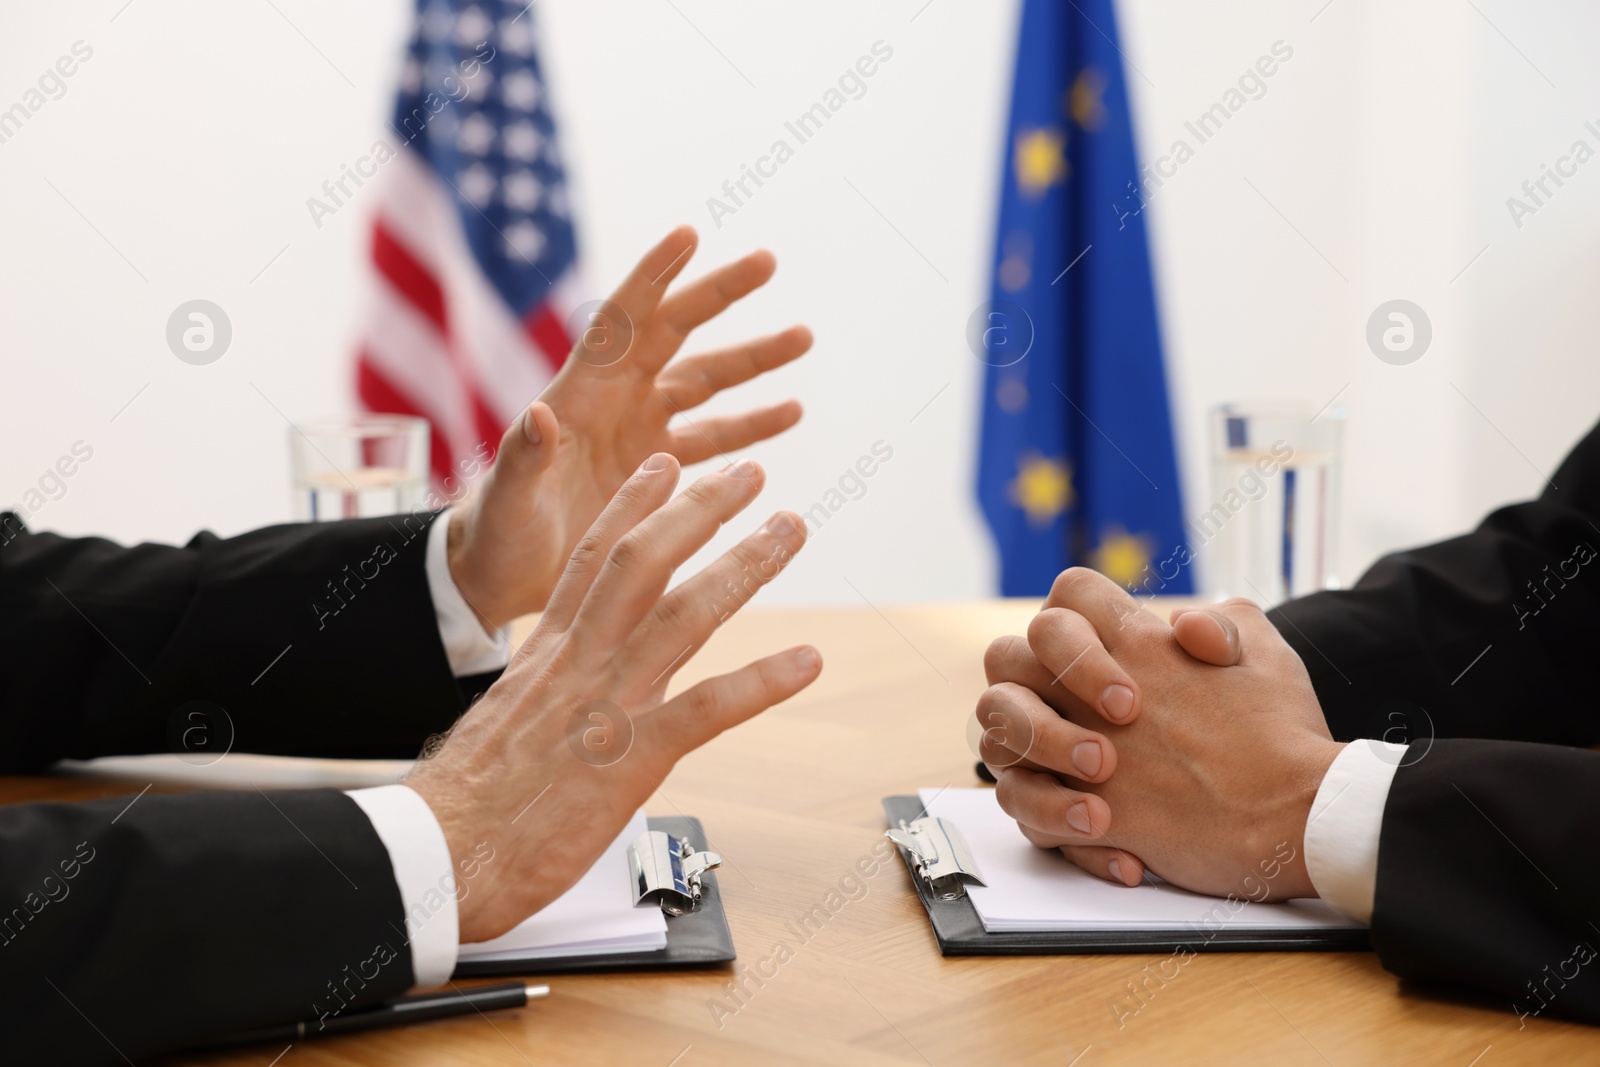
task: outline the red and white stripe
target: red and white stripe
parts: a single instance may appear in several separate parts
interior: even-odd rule
[[[437,482],[457,474],[457,465],[486,441],[492,453],[504,430],[549,383],[572,347],[565,323],[576,302],[573,271],[556,280],[551,294],[525,316],[516,315],[484,275],[465,240],[452,192],[412,150],[403,147],[385,167],[383,198],[376,217],[371,252],[375,278],[357,359],[357,396],[365,410],[427,417],[432,429],[431,465]]]

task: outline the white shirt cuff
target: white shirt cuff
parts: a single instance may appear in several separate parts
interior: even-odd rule
[[[1329,767],[1313,803],[1304,837],[1305,857],[1308,874],[1320,897],[1337,910],[1362,922],[1370,923],[1373,914],[1382,818],[1392,780],[1407,751],[1407,746],[1373,740],[1359,740],[1348,743]]]
[[[510,660],[509,627],[491,634],[487,633],[470,606],[457,587],[449,571],[447,547],[449,524],[453,519],[454,509],[446,509],[431,525],[426,552],[426,574],[440,634],[453,674],[460,677],[504,669]]]
[[[448,844],[434,814],[420,795],[404,785],[395,784],[346,792],[368,816],[389,854],[405,914],[406,935],[411,951],[414,985],[429,987],[444,985],[455,968],[459,943],[456,886]]]

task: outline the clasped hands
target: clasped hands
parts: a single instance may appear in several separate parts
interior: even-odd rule
[[[1058,850],[1088,873],[1125,885],[1138,885],[1148,871],[1181,888],[1218,896],[1241,892],[1246,879],[1271,868],[1268,901],[1316,896],[1304,859],[1304,829],[1320,783],[1342,746],[1332,740],[1304,665],[1257,606],[1244,599],[1177,613],[1166,623],[1110,580],[1090,569],[1063,571],[1025,638],[1004,636],[991,643],[984,660],[989,687],[977,703],[981,756],[998,777],[997,800],[1033,845]]]

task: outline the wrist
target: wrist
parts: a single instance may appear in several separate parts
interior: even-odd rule
[[[452,581],[486,633],[491,635],[508,621],[499,619],[491,595],[477,579],[476,571],[477,553],[471,550],[472,538],[468,527],[472,520],[469,504],[448,509],[438,521],[446,522],[446,562]]]
[[[1307,744],[1293,762],[1295,772],[1290,785],[1290,798],[1282,836],[1293,849],[1293,859],[1284,863],[1284,874],[1280,887],[1282,899],[1317,898],[1319,894],[1310,875],[1305,853],[1306,830],[1315,800],[1329,769],[1345,745],[1326,738],[1317,738]]]
[[[477,869],[472,860],[475,853],[471,845],[472,834],[461,805],[454,801],[447,778],[441,779],[436,775],[414,771],[402,782],[419,796],[432,812],[442,834],[451,859],[452,870],[464,872]],[[464,944],[488,939],[482,935],[484,899],[493,895],[484,891],[487,887],[482,884],[468,887],[465,893],[459,883],[456,897],[457,909],[458,940]],[[489,877],[479,878],[480,883],[493,882],[492,872],[486,872]],[[425,768],[425,762],[419,762],[418,769]]]

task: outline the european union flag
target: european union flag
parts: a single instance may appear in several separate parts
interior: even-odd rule
[[[972,317],[968,339],[987,361],[979,465],[979,499],[998,544],[1004,595],[1042,595],[1065,566],[1088,565],[1143,593],[1187,594],[1192,588],[1148,248],[1128,98],[1112,0],[1024,0],[1003,179],[992,301]]]

